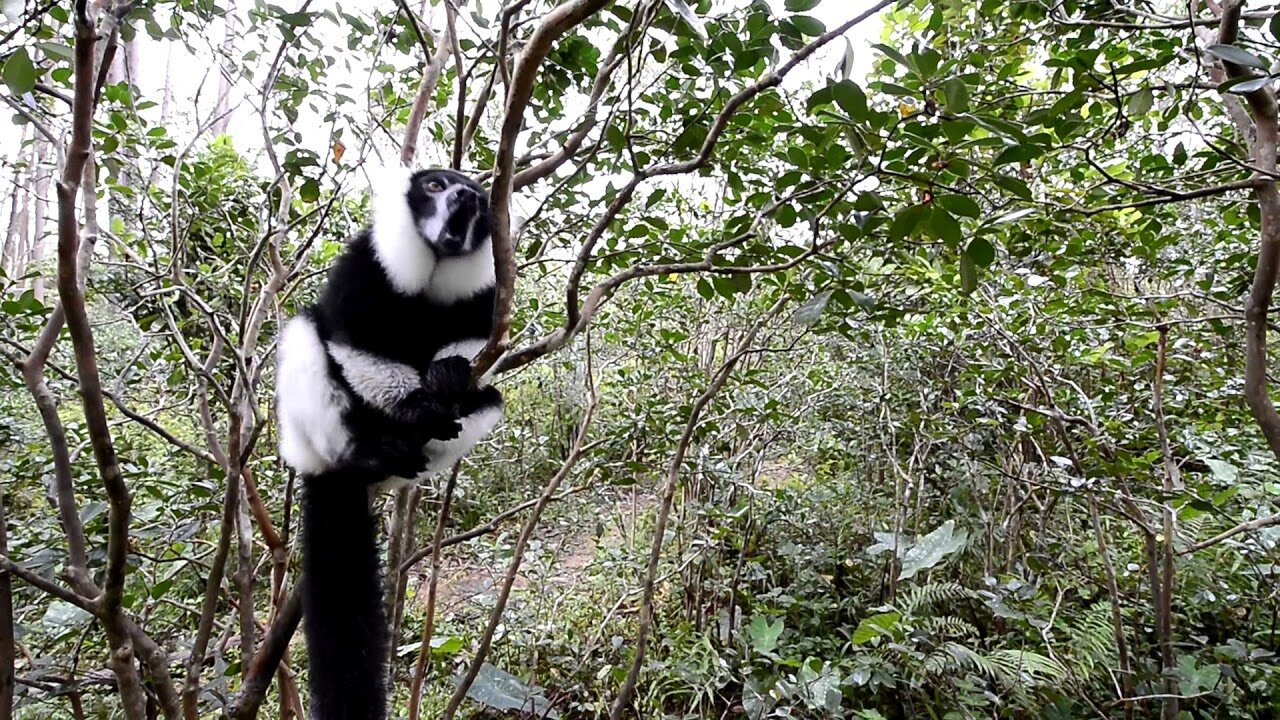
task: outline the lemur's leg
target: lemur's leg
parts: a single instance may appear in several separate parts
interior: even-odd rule
[[[291,319],[282,329],[279,341],[276,388],[281,458],[299,474],[317,474],[327,471],[342,460],[351,443],[351,434],[345,423],[345,416],[351,405],[351,400],[345,388],[331,375],[328,357],[314,323],[304,315]]]
[[[501,393],[488,383],[490,376],[486,375],[475,389],[468,386],[459,399],[460,432],[455,438],[432,439],[426,446],[427,467],[419,477],[423,478],[449,468],[464,456],[496,427],[503,417],[504,403]],[[486,339],[474,338],[453,343],[443,348],[437,353],[434,364],[462,361],[467,363],[468,371],[470,360],[486,345]]]

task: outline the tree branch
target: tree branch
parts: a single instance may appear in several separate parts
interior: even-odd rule
[[[1280,137],[1280,127],[1276,97],[1268,85],[1245,94],[1252,112],[1256,131],[1253,143],[1253,161],[1259,171],[1255,190],[1260,212],[1260,241],[1255,271],[1245,309],[1246,331],[1246,358],[1244,382],[1244,394],[1257,423],[1273,453],[1280,459],[1280,417],[1269,395],[1267,372],[1267,335],[1268,315],[1280,269],[1280,192],[1273,178],[1277,168],[1276,156]],[[1219,35],[1219,43],[1230,45],[1237,40],[1243,0],[1227,0],[1223,3]],[[1231,78],[1250,77],[1248,68],[1223,60],[1223,66]]]
[[[131,720],[141,720],[145,715],[144,695],[133,659],[133,649],[121,603],[126,572],[131,499],[116,457],[106,413],[93,337],[78,276],[77,258],[81,243],[76,208],[82,177],[91,155],[91,135],[95,85],[94,48],[97,33],[87,14],[84,0],[76,2],[74,57],[74,86],[71,141],[62,175],[57,185],[58,239],[58,289],[72,342],[84,416],[97,466],[108,500],[108,534],[107,563],[101,604],[103,624],[113,651],[111,665],[117,676],[125,716]]]
[[[568,0],[546,15],[532,34],[518,60],[508,88],[504,118],[495,159],[490,201],[492,225],[491,229],[496,281],[496,294],[493,315],[493,331],[488,343],[473,362],[473,377],[478,379],[491,368],[505,349],[514,299],[515,261],[510,214],[514,183],[515,148],[540,65],[558,38],[607,5],[611,0]]]

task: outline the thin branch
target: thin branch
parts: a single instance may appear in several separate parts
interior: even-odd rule
[[[640,670],[643,665],[648,638],[653,619],[653,604],[658,570],[663,542],[684,460],[704,410],[722,389],[739,361],[748,354],[759,332],[766,323],[777,315],[786,302],[785,295],[756,321],[745,335],[734,351],[717,370],[707,388],[700,396],[691,409],[680,439],[669,463],[657,520],[654,528],[645,578],[633,659],[624,682],[610,709],[609,720],[621,720],[626,710],[638,681]]]
[[[232,534],[235,530],[240,491],[240,473],[227,474],[219,538],[206,582],[203,602],[196,634],[188,658],[182,695],[183,709],[187,720],[198,720],[200,716],[197,704],[201,670],[216,618],[226,565],[229,554]],[[233,415],[231,438],[237,437],[239,428]]]
[[[410,112],[402,142],[400,159],[403,166],[409,167],[413,165],[417,150],[418,138],[428,110],[428,104],[433,96],[438,79],[449,56],[451,45],[446,30],[437,40],[437,46],[434,54],[427,55],[427,61]]]
[[[291,639],[300,623],[302,615],[302,578],[292,590],[263,638],[240,690],[227,704],[227,716],[233,720],[249,720],[256,717],[272,678],[286,653]]]
[[[419,720],[421,694],[426,675],[430,654],[431,641],[433,636],[438,584],[441,565],[441,553],[444,528],[447,522],[461,462],[459,462],[454,465],[443,491],[442,500],[436,526],[430,547],[432,560],[424,611],[425,615],[421,644],[415,665],[410,690],[408,720]],[[399,569],[401,574],[407,573],[411,563]]]
[[[548,482],[523,527],[512,550],[512,558],[490,614],[488,623],[478,642],[475,656],[469,664],[448,702],[440,720],[452,720],[483,666],[504,613],[512,589],[519,571],[525,551],[546,507],[555,496],[559,486],[577,464],[584,453],[597,404],[597,397],[589,353],[585,372],[588,396],[588,401],[580,426],[568,455],[560,468]]]
[[[1242,534],[1256,531],[1280,525],[1280,514],[1275,514],[1239,524],[1223,532],[1208,539],[1189,546],[1182,550],[1178,555],[1185,555],[1194,553],[1224,542]]]

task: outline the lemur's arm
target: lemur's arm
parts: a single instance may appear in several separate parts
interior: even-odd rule
[[[410,424],[418,424],[429,420],[456,419],[457,412],[454,406],[461,391],[465,389],[469,378],[469,364],[462,358],[448,358],[432,363],[421,373],[409,365],[388,360],[377,355],[337,342],[329,342],[327,349],[348,384],[362,400],[394,420]]]

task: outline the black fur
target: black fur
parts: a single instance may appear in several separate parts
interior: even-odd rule
[[[382,604],[380,564],[376,540],[377,524],[370,506],[369,485],[381,477],[345,469],[304,478],[302,523],[305,633],[308,651],[312,717],[316,720],[381,720],[386,717],[387,694],[385,664],[388,653],[388,632]]]

